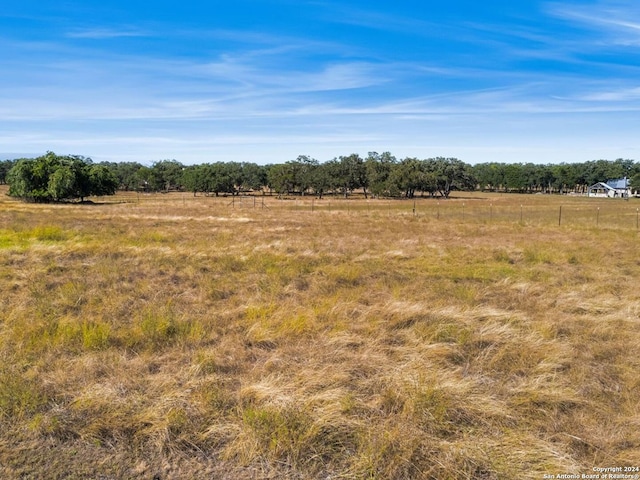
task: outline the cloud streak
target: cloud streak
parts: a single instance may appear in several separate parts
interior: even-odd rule
[[[66,34],[66,37],[72,39],[91,39],[98,40],[122,38],[141,37],[149,37],[151,34],[135,28],[115,29],[106,28],[102,28],[86,29],[71,31]]]
[[[601,47],[603,43],[621,46],[640,46],[640,6],[635,3],[605,0],[588,5],[577,3],[550,3],[547,10],[551,15],[585,28],[597,33],[597,42],[591,43]]]

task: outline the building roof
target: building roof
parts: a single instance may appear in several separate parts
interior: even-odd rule
[[[606,181],[608,182],[599,182],[589,187],[589,191],[596,189],[604,189],[609,191],[616,190],[628,190],[630,181],[625,177],[621,179],[611,180]]]
[[[611,180],[609,180],[605,183],[608,185],[612,188],[615,189],[627,189],[629,186],[629,180],[625,177],[621,179]]]
[[[607,183],[603,182],[599,182],[589,187],[589,190],[597,189],[614,190],[614,188]]]

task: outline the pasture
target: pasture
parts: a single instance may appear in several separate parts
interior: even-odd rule
[[[25,204],[5,196],[6,188],[0,194],[0,479],[173,478],[268,479],[541,479],[544,475],[593,474],[596,467],[640,467],[640,319],[638,202],[563,196],[460,193],[450,200],[420,199],[415,201],[324,198],[217,198],[178,193],[147,195],[131,193],[96,199],[94,205]]]

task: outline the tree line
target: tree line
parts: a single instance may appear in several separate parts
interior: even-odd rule
[[[109,195],[118,190],[157,192],[176,190],[208,195],[236,195],[246,192],[270,193],[280,195],[339,195],[347,197],[357,191],[365,196],[411,198],[417,195],[447,198],[453,190],[475,190],[524,193],[585,193],[588,187],[600,181],[628,177],[633,187],[640,187],[640,164],[628,159],[598,160],[568,164],[499,163],[493,162],[470,165],[456,158],[438,158],[421,159],[410,157],[398,159],[390,153],[371,152],[364,158],[357,154],[337,157],[324,163],[303,154],[294,160],[277,164],[263,165],[247,162],[217,162],[186,166],[175,160],[162,160],[146,166],[137,162],[109,162],[93,163],[90,159],[77,156],[59,156],[49,152],[41,157],[0,162],[0,183],[10,183],[10,195],[34,201],[56,201],[86,198],[91,195]]]
[[[548,193],[585,193],[590,186],[600,182],[624,178],[629,178],[632,188],[640,190],[640,164],[628,159],[618,159],[613,161],[607,160],[596,160],[571,164],[565,163],[545,165],[516,163],[512,164],[496,163],[486,163],[475,165],[473,171],[480,188],[496,191],[527,193],[543,192]]]

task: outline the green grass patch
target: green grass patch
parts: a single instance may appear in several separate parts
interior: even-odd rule
[[[20,421],[33,415],[47,404],[48,400],[47,396],[36,378],[27,371],[19,371],[15,368],[6,365],[0,368],[0,424],[7,422],[15,422]]]

